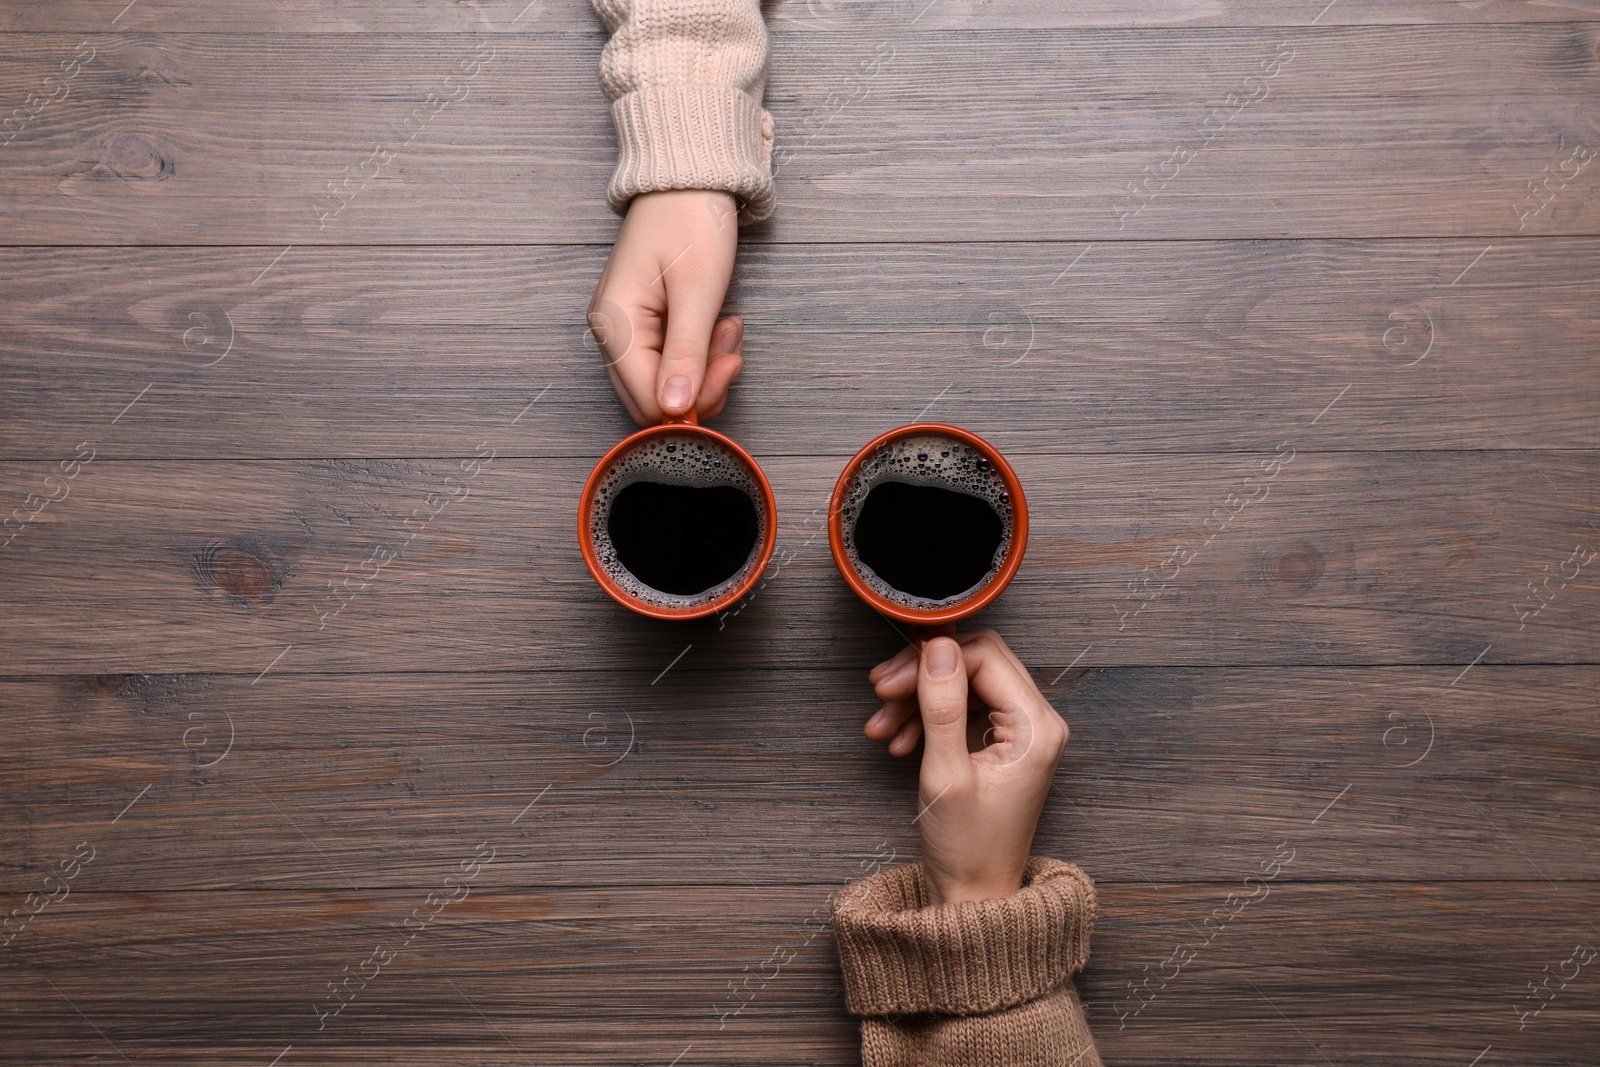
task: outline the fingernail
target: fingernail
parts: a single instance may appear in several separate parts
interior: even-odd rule
[[[879,724],[885,718],[886,709],[880,708],[868,721],[867,726],[870,728]]]
[[[731,350],[736,352],[741,348],[744,331],[744,324],[742,319],[735,319],[735,327],[732,335],[730,347]]]
[[[924,658],[928,675],[932,679],[941,681],[953,676],[957,671],[959,650],[955,642],[947,639],[938,639],[927,644],[924,649]]]
[[[661,388],[661,402],[664,407],[680,410],[687,409],[693,401],[692,382],[685,376],[674,376],[668,378]]]

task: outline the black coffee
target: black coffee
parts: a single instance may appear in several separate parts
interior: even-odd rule
[[[618,560],[640,583],[673,596],[696,596],[729,580],[743,569],[756,546],[760,525],[755,502],[742,489],[728,485],[695,486],[639,480],[620,488],[612,502],[606,528]]]
[[[993,569],[1005,534],[1002,520],[989,503],[978,497],[938,486],[889,480],[874,486],[867,494],[855,523],[853,543],[860,560],[888,585],[919,600],[941,601],[973,589]]]
[[[848,564],[874,594],[892,603],[917,610],[939,609],[973,595],[998,573],[1012,547],[1012,503],[1003,478],[981,449],[934,432],[891,440],[863,459],[838,503],[843,546]]]

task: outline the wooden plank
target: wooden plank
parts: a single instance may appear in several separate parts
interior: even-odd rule
[[[1555,974],[1578,942],[1594,947],[1593,883],[1513,886],[1477,883],[1423,886],[1291,885],[1271,889],[1235,882],[1206,887],[1117,886],[1102,894],[1095,949],[1083,990],[1096,1038],[1108,1063],[1360,1063],[1464,1064],[1494,1048],[1482,1062],[1581,1063],[1600,1017],[1600,990],[1579,978],[1521,1032],[1515,1012],[1537,1006],[1524,984]],[[1258,897],[1230,921],[1228,896]],[[1498,925],[1510,935],[1504,947],[1483,932]]]
[[[1600,326],[1584,311],[1600,300],[1600,240],[1165,243],[750,246],[727,305],[748,317],[746,373],[721,427],[761,454],[836,453],[881,431],[886,417],[933,416],[982,427],[1002,449],[1058,453],[1270,449],[1293,424],[1298,448],[1340,450],[1593,448],[1600,444],[1600,367],[1572,355],[1600,345]],[[522,425],[563,429],[536,447],[541,454],[596,456],[627,429],[581,323],[606,248],[446,248],[125,249],[0,249],[0,357],[10,369],[0,455],[50,461],[90,437],[110,456],[211,458],[460,455],[469,435],[497,433],[536,398]],[[150,391],[112,428],[110,422],[148,385]]]
[[[755,240],[1075,240],[1576,234],[1594,231],[1595,129],[1589,104],[1600,90],[1592,27],[1579,24],[1371,28],[997,31],[983,34],[902,31],[846,51],[813,48],[810,34],[776,34],[769,100],[779,134],[781,212]],[[6,146],[12,176],[0,198],[12,244],[272,244],[605,241],[615,228],[600,195],[615,154],[608,114],[595,80],[599,35],[551,33],[485,40],[481,35],[21,35],[0,71],[0,98],[24,102],[84,41],[94,54]]]
[[[1068,6],[1041,0],[990,0],[984,3],[914,0],[776,0],[763,6],[772,27],[815,32],[858,32],[914,22],[919,28],[964,30],[1143,27],[1466,24],[1595,21],[1594,6],[1574,0],[1492,0],[1469,8],[1453,0],[1343,0],[1330,6],[1326,0],[1276,0],[1245,3],[1187,0],[1155,6],[1124,0],[1104,0]],[[268,33],[510,33],[552,30],[581,31],[599,26],[587,3],[577,0],[529,3],[525,0],[480,0],[472,5],[433,0],[386,6],[354,0],[299,0],[291,8],[261,0],[197,6],[182,0],[58,0],[50,5],[13,3],[0,7],[0,30],[39,32],[171,32]]]
[[[1081,987],[1106,1061],[1115,1064],[1588,1063],[1600,1014],[1591,964],[1534,1017],[1534,988],[1599,943],[1597,631],[1593,623],[1600,372],[1580,355],[1596,348],[1597,8],[1571,0],[1093,3],[779,0],[769,101],[778,126],[780,215],[747,235],[729,307],[750,318],[749,369],[723,428],[757,451],[779,490],[781,567],[737,614],[695,626],[649,624],[604,601],[573,552],[572,506],[589,464],[626,430],[579,322],[616,225],[600,198],[614,146],[594,69],[603,37],[586,2],[1,3],[0,114],[8,180],[0,190],[0,500],[31,521],[0,533],[0,916],[30,905],[68,856],[95,849],[69,892],[0,945],[0,1044],[25,1063],[856,1063],[823,911],[828,894],[874,863],[916,855],[915,770],[859,736],[873,702],[863,672],[903,639],[851,598],[831,568],[819,522],[842,458],[875,432],[923,414],[979,429],[1017,462],[1035,517],[1028,566],[984,621],[1003,629],[1074,729],[1036,849],[1082,863],[1102,887],[1095,956]],[[389,940],[404,949],[352,1006],[318,1026],[329,988]],[[492,844],[469,895],[409,943],[403,921]],[[463,498],[407,530],[466,456],[496,454]],[[400,553],[346,603],[330,589],[382,548]]]
[[[879,847],[916,856],[915,763],[893,760],[859,734],[875,704],[860,668],[725,671],[689,660],[673,670],[502,674],[220,675],[61,677],[0,682],[0,701],[12,738],[0,763],[0,890],[25,894],[85,840],[98,854],[77,890],[149,893],[185,889],[342,889],[426,885],[481,839],[502,847],[490,886],[805,885]],[[1479,666],[1467,673],[1433,668],[1159,669],[1034,672],[1074,732],[1036,843],[1039,854],[1069,856],[1109,882],[1169,883],[1242,879],[1282,840],[1299,850],[1289,881],[1600,878],[1600,858],[1579,842],[1600,811],[1591,781],[1600,751],[1600,726],[1592,713],[1597,668]]]
[[[582,565],[572,522],[589,459],[496,459],[466,481],[456,460],[128,463],[94,460],[66,480],[56,465],[0,466],[7,499],[69,494],[44,506],[7,546],[0,623],[11,672],[259,673],[292,643],[284,671],[517,670],[582,661],[595,670],[661,669],[689,642],[719,665],[792,666],[824,655],[866,667],[897,644],[896,632],[847,593],[827,551],[824,516],[842,458],[760,457],[781,502],[777,561],[742,613],[673,626],[636,617],[605,598]],[[984,618],[1017,640],[1031,663],[1061,666],[1092,642],[1095,665],[1402,663],[1595,662],[1594,577],[1596,537],[1592,491],[1600,455],[1585,451],[1522,453],[1295,453],[1290,430],[1283,452],[1264,455],[1012,457],[1032,504],[1028,557],[1017,581]]]
[[[1140,4],[1134,0],[1094,0],[1081,4],[1063,5],[1044,0],[991,0],[927,4],[927,0],[892,0],[880,3],[863,0],[783,0],[770,6],[774,24],[792,23],[796,28],[844,32],[914,19],[917,26],[932,29],[992,30],[997,29],[1265,26],[1403,25],[1593,21],[1597,17],[1593,5],[1579,2],[1525,2],[1493,0],[1472,8],[1445,0],[1344,0],[1331,4],[1326,0],[1271,0],[1267,2],[1187,0],[1161,5]]]
[[[34,1064],[113,1046],[134,1061],[263,1064],[292,1044],[282,1063],[339,1062],[602,1063],[858,1063],[828,931],[803,925],[847,873],[834,882],[792,888],[600,889],[479,888],[408,940],[398,925],[420,906],[432,882],[411,890],[122,894],[75,892],[11,950],[7,1047]],[[1098,1046],[1108,1063],[1170,1063],[1178,1046],[1189,1064],[1306,1064],[1358,1062],[1380,1042],[1390,1063],[1464,1064],[1489,1045],[1518,1064],[1582,1063],[1600,1019],[1600,996],[1585,970],[1519,1033],[1516,1009],[1530,1010],[1525,981],[1555,974],[1576,943],[1594,946],[1589,920],[1600,898],[1593,883],[1276,884],[1206,940],[1197,931],[1237,884],[1165,886],[1102,884],[1094,953],[1082,986]],[[1134,1016],[1128,989],[1184,947],[1194,954],[1169,980],[1148,983],[1145,1008]],[[337,1015],[318,1016],[334,1003],[325,986],[350,974],[355,999]],[[747,980],[748,1007],[734,1016],[727,986]],[[363,967],[377,945],[395,954],[384,965]]]

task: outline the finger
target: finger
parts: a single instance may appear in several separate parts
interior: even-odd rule
[[[630,414],[635,414],[635,421],[644,426],[652,426],[663,422],[663,414],[655,390],[655,367],[659,365],[659,354],[653,350],[636,347],[622,361],[608,367],[608,375],[624,400],[625,407],[631,400]]]
[[[728,354],[741,354],[744,331],[744,321],[741,316],[733,315],[719,320],[714,326],[708,352],[712,357]]]
[[[614,367],[607,367],[607,373],[615,394],[629,415],[636,424],[642,427],[654,424],[640,408],[620,375]]]
[[[1013,664],[1018,673],[1031,680],[1031,674],[1000,634],[995,630],[986,628],[982,630],[957,635],[957,639],[964,649],[975,642],[982,642],[991,645]]]
[[[725,271],[693,254],[690,248],[678,261],[668,264],[664,273],[667,298],[666,336],[656,382],[657,401],[664,412],[673,415],[685,415],[699,396],[704,381],[712,332],[731,276],[731,262]]]
[[[970,715],[967,726],[967,741],[969,753],[976,753],[993,744],[1003,743],[1006,739],[1007,733],[1004,726],[991,715]]]
[[[865,736],[872,740],[885,741],[893,739],[909,720],[917,716],[916,702],[910,700],[888,701],[868,721],[864,730]]]
[[[979,686],[976,677],[980,667],[988,667],[985,686],[1003,686],[1005,691],[996,690],[995,695],[1017,700],[1029,695],[1037,703],[1045,703],[1029,672],[999,634],[992,630],[982,630],[961,638],[964,658],[973,692],[984,698],[988,695]]]
[[[974,748],[975,759],[989,766],[1008,766],[1026,761],[1042,763],[1044,757],[1058,758],[1060,752],[1053,748],[1055,731],[1035,731],[1035,722],[1021,705],[1008,702],[989,710],[989,723],[982,736],[982,744]],[[1041,759],[1037,761],[1029,760],[1036,752]]]
[[[922,727],[927,739],[921,773],[925,788],[936,782],[938,791],[966,781],[973,773],[966,742],[968,680],[961,647],[951,638],[937,637],[925,643],[920,660],[917,691]]]
[[[922,737],[924,728],[920,718],[913,717],[902,728],[890,742],[888,750],[891,755],[898,757],[904,757],[913,753]]]
[[[995,635],[964,645],[963,653],[971,689],[1007,728],[1012,739],[1024,747],[1016,759],[1029,754],[1052,761],[1059,758],[1069,736],[1065,723],[1039,692],[1031,678]]]
[[[602,278],[602,287],[597,290],[586,313],[587,339],[597,347],[608,366],[616,362],[626,355],[632,344],[631,322],[624,309],[608,296],[609,291],[605,288],[606,280]]]
[[[907,647],[894,657],[874,668],[868,678],[873,680],[875,694],[885,701],[894,701],[916,696],[918,681],[918,653],[914,647]],[[969,712],[980,710],[986,706],[979,696],[969,688],[968,701]]]
[[[884,678],[903,670],[907,666],[915,663],[917,658],[917,652],[915,648],[909,646],[902,649],[895,655],[875,666],[869,673],[869,681],[875,684],[879,682]]]
[[[743,361],[738,353],[724,353],[711,356],[707,364],[706,374],[697,407],[700,419],[708,419],[720,413],[725,406],[730,388],[742,369]]]
[[[641,425],[655,425],[661,421],[661,411],[655,396],[656,370],[660,362],[659,347],[661,334],[659,313],[651,308],[632,303],[623,304],[603,290],[598,292],[588,315],[589,331],[605,361],[607,373],[617,394],[635,421]]]
[[[742,369],[742,347],[744,324],[741,316],[730,316],[717,322],[713,328],[705,377],[700,390],[697,405],[701,418],[710,418],[721,412],[726,403],[728,390]]]
[[[874,685],[875,694],[884,700],[904,699],[915,696],[918,688],[919,666],[915,648],[907,650],[909,654],[904,662],[899,663],[877,679]]]

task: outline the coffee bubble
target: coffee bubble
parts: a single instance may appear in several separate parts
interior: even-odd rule
[[[896,439],[879,448],[859,466],[841,505],[842,540],[847,557],[856,574],[878,595],[892,603],[917,610],[934,610],[956,605],[973,597],[993,580],[1010,553],[1013,524],[1012,503],[1003,478],[983,452],[963,442],[942,435],[926,434]],[[856,524],[870,491],[886,482],[899,482],[951,490],[983,500],[1002,521],[1001,539],[988,572],[975,585],[955,595],[937,600],[918,597],[889,585],[863,562],[856,544]]]
[[[714,440],[688,433],[651,437],[610,464],[593,496],[588,533],[602,567],[615,584],[629,597],[644,604],[671,609],[693,608],[712,603],[742,583],[759,560],[771,517],[764,506],[764,496],[755,478],[742,459]],[[757,519],[756,535],[748,557],[736,573],[711,588],[692,595],[679,595],[661,591],[639,580],[622,562],[609,530],[609,519],[618,494],[630,485],[643,481],[696,488],[730,486],[745,494],[753,504]]]

